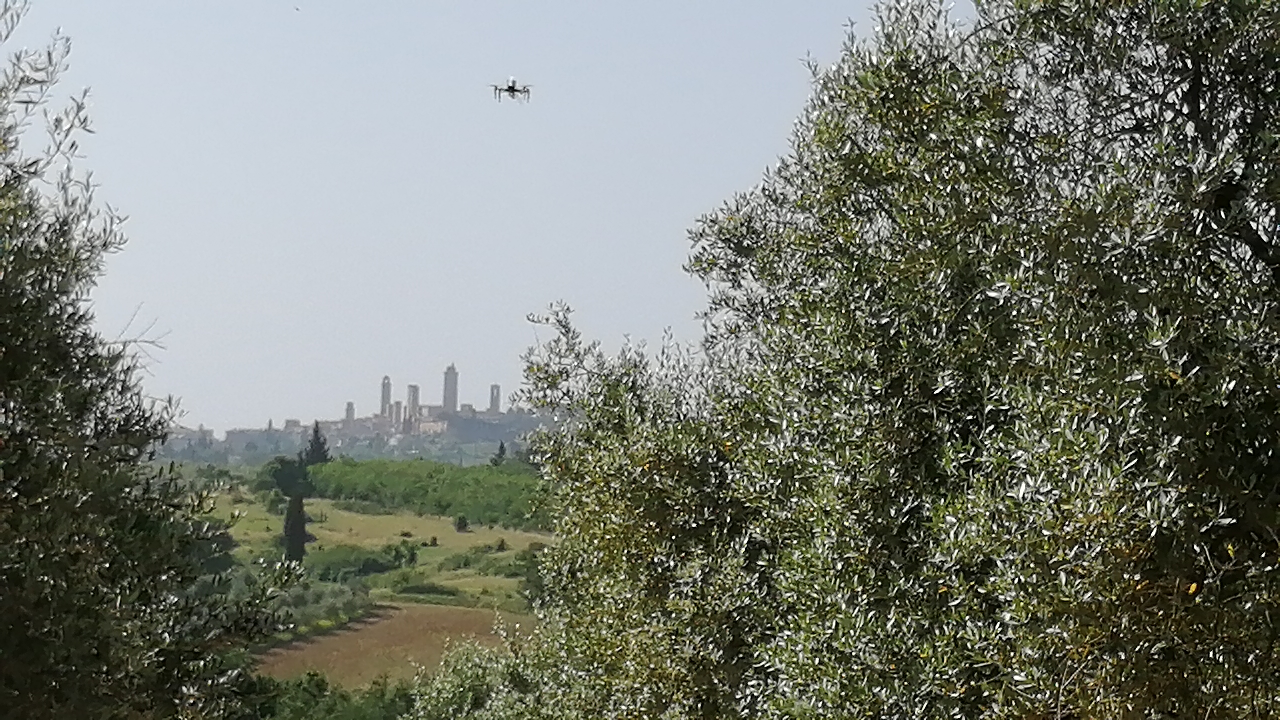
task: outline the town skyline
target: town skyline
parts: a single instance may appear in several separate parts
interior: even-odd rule
[[[395,387],[390,375],[384,375],[379,385],[378,412],[358,416],[355,401],[348,400],[339,419],[286,417],[279,425],[270,417],[264,426],[227,428],[220,434],[202,424],[197,427],[174,424],[163,444],[161,457],[183,461],[240,464],[260,463],[273,456],[286,456],[301,452],[315,430],[325,438],[331,451],[347,458],[430,457],[460,463],[485,459],[473,456],[476,444],[514,443],[542,422],[533,412],[510,407],[504,413],[500,383],[490,383],[488,406],[480,410],[472,403],[460,403],[458,395],[459,371],[451,362],[442,373],[439,404],[422,403],[422,386],[416,383],[403,384],[403,400],[395,398]]]
[[[439,403],[423,402],[422,384],[418,382],[402,383],[399,394],[391,374],[384,374],[377,384],[377,402],[370,402],[376,411],[362,413],[361,408],[370,405],[362,405],[358,400],[350,399],[338,403],[339,412],[325,417],[307,418],[299,413],[284,413],[278,420],[274,412],[260,425],[231,424],[221,427],[201,422],[184,422],[185,418],[182,414],[175,418],[174,425],[178,430],[207,432],[225,437],[228,432],[268,430],[303,425],[308,427],[317,422],[326,427],[384,418],[396,428],[412,419],[427,421],[439,419],[450,415],[495,417],[504,414],[503,407],[510,409],[510,401],[503,397],[501,383],[489,383],[486,404],[460,401],[459,386],[460,372],[452,361],[445,367],[437,390]]]

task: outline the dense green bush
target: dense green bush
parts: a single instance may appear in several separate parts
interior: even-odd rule
[[[418,579],[392,587],[398,593],[423,596],[436,596],[448,598],[454,598],[462,594],[458,589],[427,580]]]
[[[311,672],[297,680],[278,681],[262,678],[257,703],[259,717],[263,720],[397,720],[412,708],[412,699],[410,683],[403,681],[392,684],[384,679],[377,679],[366,688],[349,690],[331,684],[322,674]]]
[[[437,568],[441,571],[449,571],[461,569],[474,569],[484,574],[509,577],[523,577],[525,570],[518,553],[514,556],[509,554],[505,541],[500,538],[496,543],[476,545],[463,552],[451,554],[440,561]],[[497,557],[505,553],[507,557]]]
[[[394,514],[395,510],[387,506],[376,502],[364,500],[356,500],[340,499],[333,502],[333,508],[344,511],[369,515],[387,515]]]
[[[542,543],[531,543],[513,558],[509,568],[499,568],[498,571],[505,576],[512,577],[519,577],[521,581],[519,591],[521,595],[531,608],[536,608],[541,604],[545,591],[545,585],[540,568],[540,556],[548,546]]]
[[[303,563],[314,578],[324,581],[342,581],[349,578],[367,576],[403,567],[411,567],[416,563],[418,546],[408,540],[395,544],[389,544],[377,550],[351,545],[338,545],[312,550]]]
[[[525,463],[508,461],[499,466],[488,465],[464,467],[424,460],[372,460],[357,462],[346,457],[309,469],[316,496],[357,503],[363,513],[378,508],[389,510],[409,510],[422,515],[454,516],[463,515],[472,523],[499,525],[519,529],[546,529],[549,525],[544,511],[538,510],[539,479],[532,467]]]
[[[521,643],[514,642],[501,649],[488,648],[474,643],[464,643],[447,653],[437,671],[420,673],[413,684],[410,708],[404,720],[515,720],[519,718],[574,718],[573,706],[562,706],[559,713],[549,711],[551,696],[543,691],[554,687],[554,674],[546,663],[547,652],[525,652]]]
[[[365,614],[372,606],[367,589],[362,584],[354,582],[326,582],[308,581],[286,591],[283,600],[286,615],[293,628],[314,628],[319,621],[330,621],[338,624]]]
[[[288,500],[279,489],[274,488],[269,491],[260,493],[263,504],[268,513],[273,515],[280,516],[284,516]]]

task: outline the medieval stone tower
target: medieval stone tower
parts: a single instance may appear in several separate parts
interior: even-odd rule
[[[450,364],[444,372],[443,401],[443,412],[452,414],[457,412],[458,406],[458,373],[454,365]]]

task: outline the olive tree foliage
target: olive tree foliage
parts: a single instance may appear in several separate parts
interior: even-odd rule
[[[933,2],[905,2],[885,7],[875,41],[850,44],[841,62],[820,77],[788,158],[756,189],[703,220],[690,267],[713,288],[710,345],[751,357],[761,370],[724,409],[756,495],[773,508],[760,531],[778,555],[771,573],[779,618],[758,653],[769,671],[767,708],[785,714],[867,713],[885,717],[1232,717],[1273,712],[1277,698],[1274,609],[1277,598],[1278,423],[1276,221],[1280,8],[1268,3],[1092,1],[981,3],[973,26],[958,26]]]
[[[83,95],[70,99],[63,110],[47,109],[54,85],[66,62],[69,43],[58,37],[47,50],[18,52],[0,71],[0,705],[6,718],[235,717],[246,682],[245,669],[230,652],[276,626],[277,618],[267,605],[270,583],[237,602],[216,590],[225,578],[204,576],[224,537],[222,528],[200,519],[209,510],[209,494],[184,485],[172,470],[157,470],[146,464],[172,417],[172,407],[147,400],[138,386],[138,348],[129,342],[108,342],[94,330],[89,294],[102,270],[104,258],[123,244],[119,217],[94,202],[91,182],[72,168],[78,136],[89,130]],[[8,41],[24,9],[20,2],[0,4],[0,41]],[[22,148],[39,141],[38,129],[47,130],[47,148],[31,153]]]
[[[1270,2],[1187,0],[1015,0],[979,3],[972,22],[958,23],[932,0],[903,0],[884,5],[873,37],[849,42],[838,64],[818,73],[788,155],[756,186],[698,222],[689,268],[712,292],[701,353],[626,351],[612,359],[581,338],[562,309],[547,317],[558,337],[529,355],[527,401],[560,421],[532,445],[557,507],[559,544],[543,555],[547,592],[540,608],[541,683],[528,705],[557,717],[1214,718],[1271,716],[1280,710],[1280,577],[1280,234],[1280,6]]]
[[[558,337],[527,355],[525,399],[536,409],[548,411],[555,429],[533,438],[534,457],[551,487],[558,542],[543,551],[540,571],[546,589],[535,602],[537,628],[511,635],[501,650],[471,648],[451,653],[435,676],[419,682],[412,719],[461,718],[479,719],[725,716],[735,704],[732,690],[750,670],[751,628],[764,607],[751,605],[738,590],[750,580],[740,565],[745,550],[726,534],[727,454],[708,424],[710,377],[692,355],[668,343],[654,359],[634,347],[611,359],[572,328],[568,308],[559,307],[535,321],[551,326]]]
[[[582,717],[723,717],[735,713],[738,692],[756,677],[753,649],[762,643],[761,630],[771,609],[763,600],[759,574],[767,549],[748,529],[759,520],[760,507],[752,505],[729,458],[737,450],[718,424],[713,403],[719,378],[697,356],[667,341],[653,356],[630,346],[613,359],[583,340],[571,324],[568,309],[561,307],[540,320],[557,330],[557,338],[528,356],[526,398],[533,407],[558,414],[556,429],[535,438],[533,447],[553,492],[558,543],[545,551],[541,568],[547,589],[538,611],[559,662],[554,708],[571,708]]]
[[[526,643],[513,636],[507,636],[505,646],[497,649],[469,642],[449,648],[437,668],[420,667],[411,692],[411,709],[403,717],[407,720],[511,720],[533,718],[547,719],[565,717],[563,713],[551,711],[539,691],[545,684],[543,661],[550,657],[550,653],[524,654]]]

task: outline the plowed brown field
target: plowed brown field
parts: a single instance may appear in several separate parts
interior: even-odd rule
[[[362,686],[381,675],[394,679],[412,677],[415,663],[432,670],[436,667],[448,643],[473,639],[485,644],[496,645],[501,641],[493,632],[498,614],[491,610],[429,605],[381,605],[373,615],[332,633],[296,641],[269,651],[260,656],[260,670],[265,674],[281,679],[297,677],[312,669],[322,672],[332,681],[346,687]],[[527,625],[532,619],[503,613],[503,620],[508,626]]]

